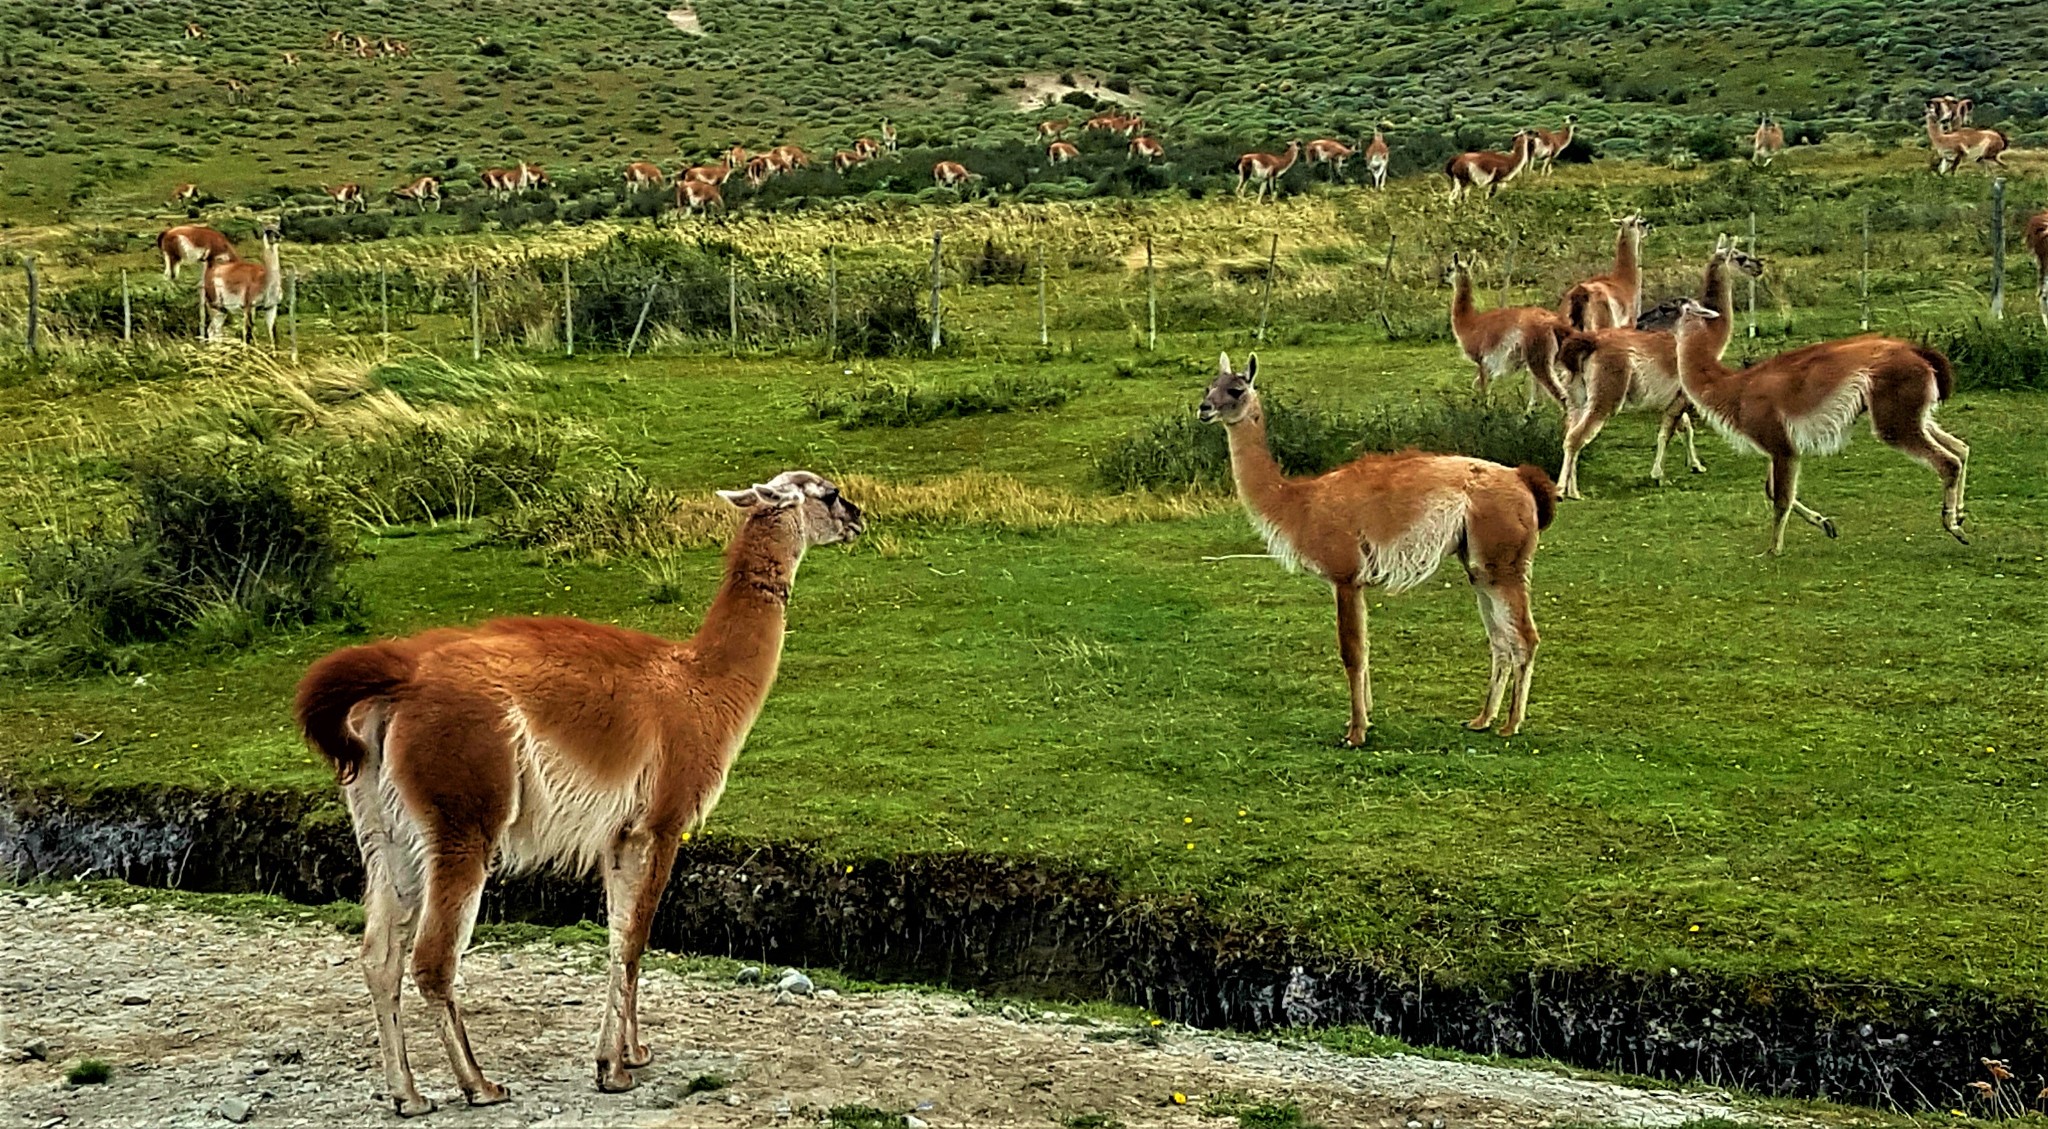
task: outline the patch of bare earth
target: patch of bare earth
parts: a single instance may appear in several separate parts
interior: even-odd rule
[[[1023,76],[1024,86],[1016,91],[1016,107],[1019,112],[1032,112],[1051,107],[1059,103],[1066,94],[1077,91],[1085,92],[1100,102],[1125,107],[1135,105],[1137,100],[1134,96],[1111,90],[1082,76],[1076,78],[1076,84],[1065,83],[1056,75],[1039,74]]]
[[[646,972],[642,1013],[656,1058],[631,1094],[602,1095],[593,1088],[593,1045],[604,989],[599,948],[542,946],[472,949],[462,977],[468,1029],[487,1071],[514,1091],[507,1105],[464,1109],[423,1006],[406,991],[407,1038],[422,1089],[445,1104],[430,1124],[495,1127],[532,1125],[737,1126],[816,1125],[834,1106],[861,1105],[910,1114],[930,1126],[1042,1126],[1093,1113],[1125,1126],[1215,1126],[1226,1101],[1296,1102],[1312,1124],[1400,1129],[1597,1123],[1660,1128],[1733,1112],[1725,1099],[1577,1080],[1550,1073],[1395,1056],[1370,1059],[1173,1028],[1151,1046],[1134,1030],[1053,1012],[988,1014],[946,994],[891,991],[791,998],[663,969]],[[284,920],[226,920],[154,904],[116,910],[71,896],[0,892],[0,1101],[14,1125],[217,1127],[237,1113],[264,1127],[396,1123],[383,1101],[374,1026],[357,966],[357,941],[318,924]],[[105,1085],[67,1087],[62,1063],[82,1057],[108,1061],[113,1077]],[[723,1089],[687,1092],[705,1074],[731,1079]]]
[[[689,35],[702,36],[706,34],[697,13],[690,7],[680,7],[666,11],[666,18],[675,28]]]

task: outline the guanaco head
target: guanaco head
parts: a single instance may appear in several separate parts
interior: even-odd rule
[[[806,547],[852,541],[866,528],[859,507],[842,496],[834,483],[810,471],[792,470],[778,475],[767,483],[736,491],[718,491],[720,496],[752,517],[767,515],[794,522]]]
[[[1617,227],[1634,230],[1639,236],[1645,236],[1653,229],[1653,225],[1640,213],[1633,213],[1619,218],[1614,221]]]
[[[1219,374],[1209,387],[1198,409],[1199,418],[1205,422],[1219,422],[1226,425],[1233,425],[1241,421],[1257,402],[1254,385],[1257,369],[1256,354],[1248,356],[1246,368],[1241,372],[1233,371],[1227,352],[1219,355]]]
[[[268,221],[261,230],[261,237],[267,245],[281,244],[282,238],[281,228],[278,221]]]
[[[1764,270],[1764,261],[1741,249],[1737,242],[1724,233],[1718,239],[1713,257],[1733,266],[1744,274],[1753,278],[1761,276]]]
[[[1679,318],[1674,327],[1674,333],[1681,337],[1697,331],[1709,320],[1718,319],[1721,315],[1710,307],[1696,300],[1688,298],[1681,302]]]

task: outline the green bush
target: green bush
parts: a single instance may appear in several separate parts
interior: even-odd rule
[[[1980,318],[1924,334],[1921,341],[1945,354],[1954,366],[1957,391],[2017,390],[2048,391],[2048,335],[2033,317],[2015,317],[1997,322]]]
[[[333,498],[336,508],[367,524],[384,525],[421,521],[466,520],[510,508],[539,493],[557,474],[566,441],[559,431],[526,419],[490,419],[464,423],[422,422],[372,443],[337,444],[320,452],[307,472],[315,488]]]
[[[1421,451],[1474,456],[1513,466],[1528,462],[1548,468],[1559,465],[1563,456],[1560,429],[1548,415],[1508,410],[1474,398],[1449,398],[1357,413],[1297,406],[1281,399],[1266,402],[1270,446],[1283,471],[1293,476],[1321,473],[1367,452]],[[1096,458],[1097,478],[1116,492],[1194,487],[1224,489],[1232,485],[1225,429],[1187,413],[1164,417],[1114,443]]]
[[[929,385],[878,379],[851,393],[813,393],[807,398],[811,418],[840,420],[842,428],[919,426],[940,419],[1054,408],[1063,404],[1078,392],[1077,386],[1038,375],[1001,375],[984,380],[950,385]]]
[[[110,522],[77,535],[30,543],[21,552],[22,583],[11,601],[0,601],[0,669],[21,673],[67,673],[120,666],[123,647],[176,638],[204,625],[205,642],[216,645],[245,641],[261,630],[353,615],[355,602],[339,575],[355,550],[335,512],[297,487],[276,462],[257,456],[231,456],[202,463],[188,458],[149,457],[133,468],[134,513],[124,521]]]

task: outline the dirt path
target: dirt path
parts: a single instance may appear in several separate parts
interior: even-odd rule
[[[473,952],[464,969],[469,1028],[487,1070],[514,1090],[512,1103],[486,1109],[463,1108],[435,1038],[409,988],[406,999],[409,1040],[422,1089],[445,1103],[430,1125],[798,1126],[828,1124],[832,1107],[871,1106],[936,1126],[1050,1126],[1079,1115],[1105,1115],[1096,1125],[1228,1127],[1218,1116],[1253,1102],[1297,1103],[1310,1124],[1410,1129],[1575,1123],[1662,1127],[1734,1113],[1724,1100],[1569,1079],[1554,1074],[1405,1057],[1358,1058],[1172,1028],[1153,1046],[1129,1028],[1051,1013],[990,1015],[948,995],[896,991],[821,995],[778,1003],[771,992],[658,969],[647,972],[642,1014],[658,1058],[631,1095],[599,1095],[590,1082],[601,985],[596,947],[534,946]],[[268,919],[226,920],[157,904],[112,909],[74,896],[0,892],[0,1100],[14,1126],[222,1126],[231,1113],[263,1126],[397,1123],[372,1095],[378,1087],[377,1051],[353,940],[321,925]],[[70,1088],[61,1064],[90,1056],[112,1064],[109,1084]],[[692,1079],[710,1073],[732,1080],[718,1091],[686,1093]]]

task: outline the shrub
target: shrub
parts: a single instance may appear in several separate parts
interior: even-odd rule
[[[651,556],[677,549],[719,544],[732,527],[736,511],[715,496],[689,500],[671,490],[652,486],[636,473],[624,469],[594,481],[541,491],[498,518],[490,538],[492,542],[537,551],[549,558],[603,559],[615,556]]]
[[[1943,352],[1954,366],[1958,391],[2011,390],[2048,391],[2048,335],[2034,319],[2018,317],[1997,322],[1979,318],[1922,335],[1922,342]]]
[[[51,327],[81,336],[119,336],[123,326],[122,286],[118,275],[92,275],[45,294]],[[134,333],[179,336],[193,336],[198,326],[198,304],[191,288],[149,284],[147,274],[132,275],[128,303]]]
[[[1476,399],[1446,397],[1432,403],[1419,403],[1358,413],[1295,406],[1283,399],[1266,402],[1269,441],[1276,460],[1288,475],[1318,474],[1365,452],[1394,452],[1411,449],[1484,458],[1510,466],[1528,462],[1551,468],[1563,458],[1559,428],[1549,416],[1505,409]],[[1192,414],[1174,414],[1115,442],[1095,460],[1097,477],[1108,488],[1120,491],[1193,487],[1221,489],[1232,486],[1227,443],[1223,427],[1198,421]]]
[[[556,476],[565,444],[561,432],[525,419],[495,419],[454,423],[430,418],[390,433],[373,442],[338,445],[320,454],[310,472],[316,486],[333,497],[335,506],[368,524],[397,524],[417,521],[466,520],[515,506],[540,492]]]
[[[807,400],[812,419],[839,419],[843,428],[917,426],[940,419],[1053,408],[1063,404],[1079,391],[1076,386],[1040,376],[1003,374],[984,380],[951,385],[927,385],[878,379],[851,393],[812,393]]]
[[[22,552],[23,582],[13,601],[0,604],[0,668],[27,673],[73,672],[120,665],[119,650],[129,645],[171,639],[207,623],[213,640],[244,639],[263,629],[352,615],[356,604],[338,575],[354,548],[333,511],[296,487],[275,462],[254,455],[198,461],[177,457],[143,459],[133,471],[134,514],[125,521],[108,523],[79,535],[28,544]]]

